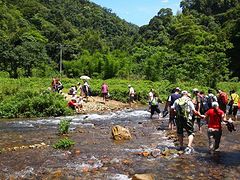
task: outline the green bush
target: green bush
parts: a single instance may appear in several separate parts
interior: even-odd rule
[[[67,138],[62,138],[64,139],[61,139],[53,145],[53,148],[58,149],[67,149],[74,145],[76,143],[72,140]]]
[[[61,120],[59,124],[58,130],[59,132],[59,134],[64,135],[62,134],[67,134],[69,132],[70,122],[69,120]]]

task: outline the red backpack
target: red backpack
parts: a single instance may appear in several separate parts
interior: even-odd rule
[[[221,103],[225,105],[228,104],[228,96],[225,92],[221,92],[219,96],[219,101],[220,99]]]

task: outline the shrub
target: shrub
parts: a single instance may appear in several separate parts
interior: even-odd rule
[[[53,145],[53,148],[58,149],[67,149],[74,145],[76,143],[72,140],[67,138],[62,138],[64,139],[61,139]]]
[[[70,122],[69,120],[61,120],[59,124],[58,131],[59,129],[59,134],[64,135],[62,134],[67,134],[69,132]]]

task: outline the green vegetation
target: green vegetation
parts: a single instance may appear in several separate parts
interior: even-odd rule
[[[172,83],[186,82],[193,79],[199,85],[216,88],[217,82],[233,80],[237,81],[240,76],[240,64],[238,60],[240,48],[240,0],[211,1],[199,0],[185,0],[181,1],[182,12],[174,16],[170,8],[162,9],[150,20],[149,24],[140,27],[126,22],[118,17],[109,9],[101,7],[87,0],[22,0],[18,1],[6,0],[0,0],[0,66],[1,76],[14,78],[23,77],[50,77],[58,74],[60,55],[63,60],[63,73],[65,77],[75,78],[84,74],[97,79],[119,78],[124,79],[141,79],[155,81],[168,81]]]
[[[67,93],[68,88],[78,82],[81,75],[87,75],[94,79],[91,83],[94,95],[99,95],[102,81],[96,79],[105,79],[109,85],[112,99],[127,102],[127,84],[132,84],[137,92],[138,100],[145,103],[149,89],[154,88],[161,98],[165,99],[171,89],[177,86],[189,90],[194,87],[207,91],[208,87],[215,89],[219,87],[227,91],[233,88],[239,91],[239,83],[233,83],[239,81],[240,73],[240,63],[239,59],[240,45],[240,0],[226,0],[222,1],[216,0],[209,1],[203,0],[182,0],[180,5],[182,9],[182,13],[173,14],[170,8],[162,9],[150,20],[149,24],[139,27],[121,19],[109,9],[97,5],[87,0],[0,0],[0,75],[1,79],[0,94],[0,118],[52,116],[62,116],[72,113],[67,107],[63,96],[50,92],[46,89],[50,84],[50,77],[60,76]],[[63,72],[59,75],[60,59],[63,60]]]
[[[76,143],[72,140],[67,138],[62,138],[64,139],[61,139],[52,146],[56,149],[67,149],[74,145]]]
[[[0,118],[10,118],[29,117],[33,117],[62,116],[67,115],[72,112],[67,108],[65,98],[61,95],[56,93],[52,93],[47,90],[49,82],[49,79],[46,80],[38,78],[29,78],[17,79],[1,78],[0,95]]]
[[[18,79],[4,78],[0,78],[2,85],[0,88],[0,118],[34,117],[61,116],[69,115],[74,112],[67,107],[67,103],[63,96],[57,93],[53,93],[46,89],[50,86],[51,78],[22,78]],[[113,79],[109,79],[104,81],[109,85],[110,97],[112,99],[124,102],[128,102],[128,84],[132,85],[136,91],[138,101],[146,105],[149,90],[153,88],[163,101],[165,101],[171,90],[177,86],[190,92],[194,87],[207,92],[208,88],[209,87],[198,84],[194,81],[190,81],[174,83],[166,80],[155,82],[147,80],[131,80]],[[235,89],[240,94],[240,83],[232,82],[223,82],[217,84],[217,87],[229,92],[231,89]],[[89,81],[94,96],[101,95],[101,86],[104,80],[93,79]],[[81,82],[80,79],[66,78],[62,78],[61,81],[64,86],[63,92],[66,94],[71,86]],[[63,121],[59,131],[66,131],[68,122]]]
[[[63,135],[64,134],[68,134],[70,125],[70,121],[68,120],[61,120],[59,124],[59,125],[58,129],[60,134]]]

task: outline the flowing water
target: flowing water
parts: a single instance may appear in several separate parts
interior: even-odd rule
[[[166,148],[175,149],[174,142],[166,136],[167,131],[167,119],[149,119],[149,112],[142,110],[126,110],[100,115],[94,114],[55,118],[39,119],[6,120],[0,122],[0,132],[1,136],[0,147],[6,149],[0,153],[0,179],[90,179],[128,180],[135,174],[151,174],[157,179],[240,179],[240,156],[239,123],[236,123],[237,131],[230,133],[224,126],[221,147],[221,151],[213,155],[208,154],[207,148],[208,144],[205,126],[203,134],[196,132],[196,136],[194,141],[195,153],[190,155],[181,154],[175,153],[168,156],[143,156],[141,152],[152,152]],[[51,147],[59,138],[58,131],[58,124],[61,119],[70,119],[71,123],[69,137],[77,143],[70,150],[57,150]],[[128,140],[121,142],[117,142],[112,139],[111,132],[112,125],[119,125],[127,127],[130,131],[132,135],[132,140]],[[44,145],[39,148],[23,148],[41,143]]]

